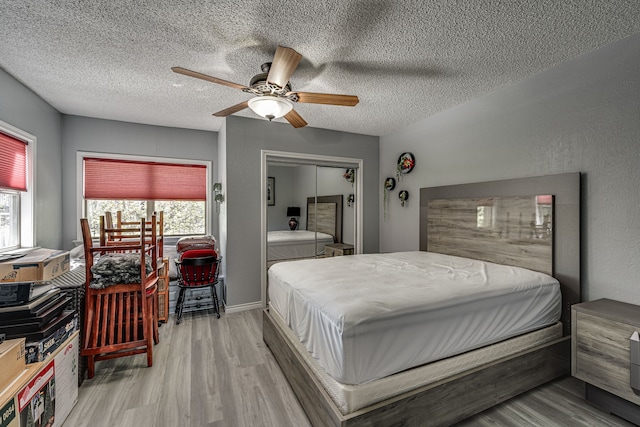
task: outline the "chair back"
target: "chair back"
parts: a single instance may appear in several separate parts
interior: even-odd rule
[[[220,259],[215,256],[203,256],[205,257],[183,258],[176,262],[179,272],[178,285],[186,287],[199,287],[215,285],[218,281]]]

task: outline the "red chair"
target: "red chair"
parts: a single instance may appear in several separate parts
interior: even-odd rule
[[[210,287],[214,308],[217,318],[220,318],[219,303],[216,290],[216,286],[218,282],[219,268],[222,257],[218,257],[214,249],[194,249],[185,251],[181,254],[180,259],[175,261],[177,266],[178,276],[177,284],[180,290],[175,311],[176,315],[176,324],[180,323],[182,315],[186,289],[194,289]]]

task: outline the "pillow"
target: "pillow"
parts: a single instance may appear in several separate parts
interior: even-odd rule
[[[213,256],[217,258],[217,254],[215,250],[211,249],[190,249],[180,254],[180,260],[187,258],[200,258],[204,257]]]
[[[84,245],[80,244],[80,245],[75,247],[70,250],[70,259],[84,259],[85,255],[84,249]]]

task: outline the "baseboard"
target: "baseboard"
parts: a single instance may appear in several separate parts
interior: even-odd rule
[[[225,304],[224,313],[229,314],[246,311],[257,309],[264,309],[265,307],[261,301],[256,302],[244,304],[232,305]]]

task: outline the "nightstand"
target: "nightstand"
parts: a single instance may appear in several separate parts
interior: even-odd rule
[[[630,355],[630,338],[635,331],[640,332],[640,306],[606,299],[601,299],[593,301],[572,305],[572,376],[585,381],[585,399],[595,406],[626,419],[636,424],[640,424],[640,395],[635,394],[630,383],[631,364]]]
[[[350,244],[338,243],[331,244],[325,245],[325,257],[341,256],[346,255],[353,255],[354,251],[354,246]]]

